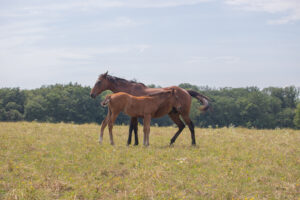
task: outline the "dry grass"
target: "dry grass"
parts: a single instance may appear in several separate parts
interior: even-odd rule
[[[0,123],[0,199],[163,199],[300,199],[300,132],[292,130],[254,130],[235,128],[209,129],[196,129],[197,147],[191,147],[190,133],[187,129],[180,135],[173,148],[168,146],[170,139],[177,129],[170,127],[164,128],[152,127],[150,137],[150,148],[126,146],[128,126],[114,126],[115,146],[110,146],[107,131],[105,134],[104,143],[101,147],[97,141],[100,126],[93,124],[83,125],[34,123],[20,122],[18,123]],[[142,141],[142,127],[140,127],[140,141]]]

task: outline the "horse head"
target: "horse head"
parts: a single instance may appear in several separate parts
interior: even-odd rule
[[[109,89],[109,82],[107,78],[108,72],[108,71],[105,73],[100,75],[90,93],[90,96],[93,98],[95,98],[104,91],[108,89]]]

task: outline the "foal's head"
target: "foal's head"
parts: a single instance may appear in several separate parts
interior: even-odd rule
[[[98,95],[102,93],[104,91],[108,89],[109,89],[109,82],[107,78],[107,76],[108,72],[105,73],[100,75],[90,93],[90,95],[93,99],[94,98]]]

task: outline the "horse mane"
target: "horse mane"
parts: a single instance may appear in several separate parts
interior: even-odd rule
[[[106,79],[107,79],[112,82],[115,83],[120,83],[129,84],[127,83],[132,84],[138,84],[144,87],[146,87],[146,85],[142,83],[132,80],[128,80],[121,78],[109,75],[106,75]],[[100,79],[101,74],[99,77]]]

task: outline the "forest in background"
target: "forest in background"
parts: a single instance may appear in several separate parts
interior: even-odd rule
[[[219,88],[201,87],[187,83],[183,83],[178,86],[185,89],[191,89],[199,92],[207,96],[211,99],[212,110],[202,113],[199,109],[200,103],[193,98],[190,116],[195,125],[199,127],[211,127],[238,126],[242,127],[263,129],[284,128],[300,128],[300,106],[299,95],[300,89],[292,86],[282,88],[272,87],[261,89],[257,87],[235,88]],[[56,123],[60,122],[75,123],[101,123],[107,113],[107,109],[100,106],[101,101],[110,91],[104,92],[95,99],[92,99],[89,95],[91,88],[75,83],[64,84],[58,84],[47,86],[43,86],[37,89],[27,90],[22,90],[18,88],[0,88],[0,121],[28,121],[51,122]],[[167,115],[161,118],[152,120],[152,125],[161,126],[169,126],[174,124]],[[129,117],[121,113],[117,119],[116,124],[129,124]],[[148,87],[158,87],[153,84]]]

